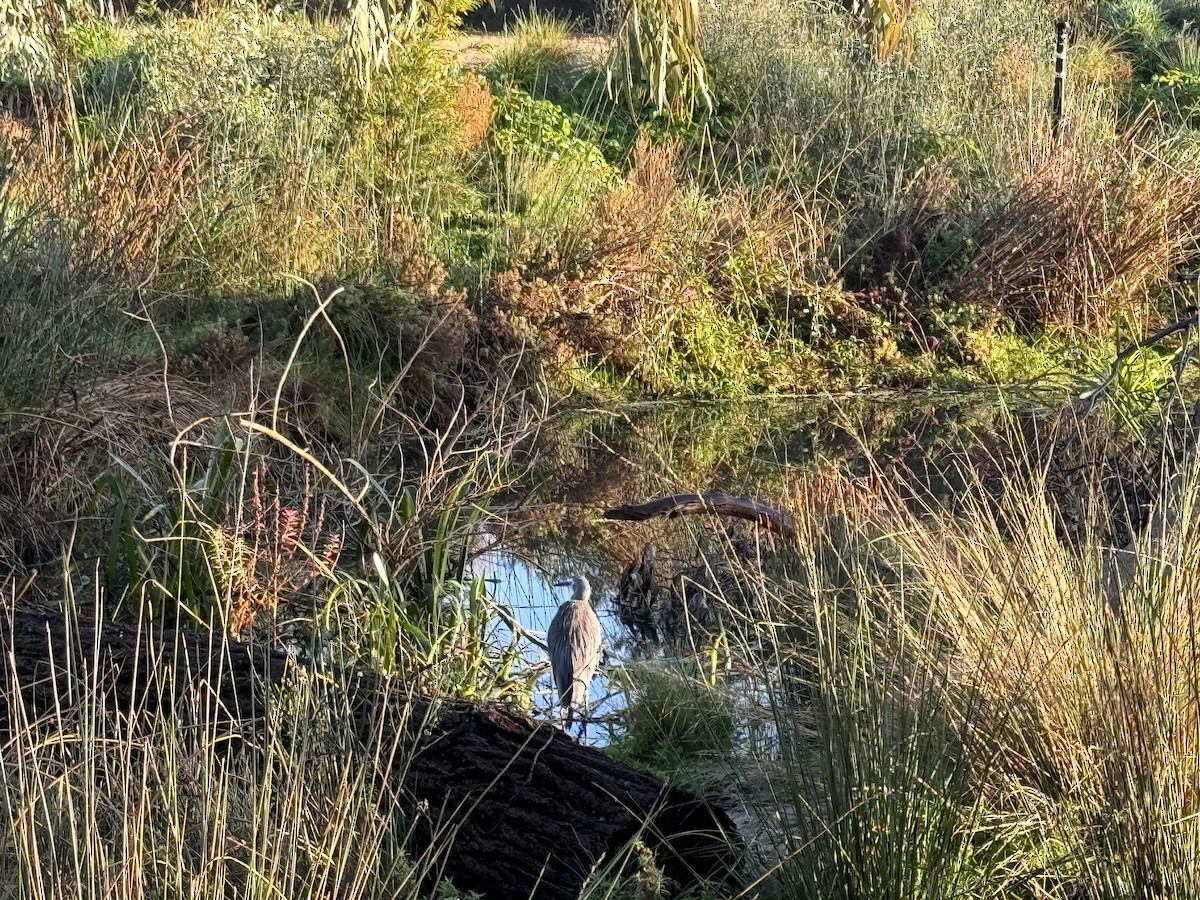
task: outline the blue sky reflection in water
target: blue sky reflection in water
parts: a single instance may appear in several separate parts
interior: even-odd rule
[[[622,734],[627,697],[618,680],[608,676],[631,659],[652,657],[665,664],[673,658],[659,648],[636,644],[615,617],[612,592],[596,579],[593,585],[593,600],[604,634],[604,662],[590,686],[591,717],[585,742],[594,746],[606,746]],[[489,579],[489,596],[513,615],[520,627],[544,641],[549,624],[560,604],[570,599],[570,589],[552,587],[565,573],[546,574],[509,553],[493,550],[476,557],[472,574]],[[756,746],[760,752],[772,752],[778,748],[774,728],[759,715],[747,714],[747,708],[763,712],[772,708],[769,700],[764,696],[761,672],[751,676],[725,675],[739,709],[735,740],[744,747]],[[542,665],[545,670],[535,686],[533,716],[561,726],[556,692],[553,686],[546,652],[527,638],[518,640],[523,658],[529,666]],[[497,617],[493,639],[497,645],[507,645],[513,632]],[[589,574],[585,564],[574,570]],[[578,727],[572,727],[571,735],[578,737]]]
[[[571,593],[568,588],[553,588],[552,583],[564,574],[546,575],[512,555],[493,550],[478,556],[472,565],[472,574],[489,579],[489,596],[512,614],[521,628],[544,641],[547,629],[559,606],[570,599]],[[602,587],[593,582],[593,605],[600,620],[604,635],[605,661],[590,686],[591,719],[588,729],[588,743],[602,745],[608,742],[610,727],[602,721],[625,708],[624,693],[612,689],[607,676],[612,667],[621,663],[624,632],[614,615],[611,599]],[[517,642],[528,665],[545,665],[545,671],[535,687],[533,712],[536,718],[559,722],[559,709],[546,652],[527,638]],[[511,628],[498,619],[495,636],[497,644],[506,645],[511,638]],[[581,567],[579,573],[587,575],[586,569]]]

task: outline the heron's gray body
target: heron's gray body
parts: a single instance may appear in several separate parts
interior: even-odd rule
[[[566,714],[566,725],[570,727],[575,709],[586,709],[589,693],[590,682],[600,662],[602,650],[602,631],[600,622],[590,603],[590,586],[584,576],[577,576],[569,583],[574,587],[573,599],[561,605],[550,624],[547,634],[547,640],[552,672],[560,703]]]

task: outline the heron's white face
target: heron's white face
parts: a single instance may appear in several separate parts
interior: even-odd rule
[[[586,577],[582,575],[575,575],[568,580],[555,583],[555,587],[572,587],[572,601],[577,601],[589,602],[591,592],[590,585]]]

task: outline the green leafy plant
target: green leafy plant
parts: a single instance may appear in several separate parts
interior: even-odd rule
[[[1139,88],[1139,95],[1143,102],[1152,102],[1175,116],[1182,124],[1193,125],[1200,124],[1200,71],[1190,71],[1170,70],[1153,76],[1149,82]]]
[[[104,572],[107,592],[147,602],[165,622],[181,621],[240,635],[263,609],[273,612],[288,581],[283,554],[307,558],[305,585],[321,571],[328,575],[338,552],[305,543],[309,511],[276,506],[268,511],[259,488],[260,471],[254,474],[254,503],[242,502],[255,465],[248,440],[225,424],[207,449],[197,440],[173,460],[161,459],[157,466],[144,467],[118,457],[116,468],[101,477],[95,502],[112,504]],[[157,480],[167,481],[169,488],[156,487]],[[296,501],[307,506],[309,497]]]
[[[610,169],[600,149],[590,141],[575,134],[573,119],[561,107],[549,100],[536,98],[520,88],[508,87],[496,99],[490,141],[493,148],[503,160],[526,154],[535,154],[545,160],[554,161],[562,160],[609,171]]]

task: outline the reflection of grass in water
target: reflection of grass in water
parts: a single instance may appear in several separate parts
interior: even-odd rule
[[[721,403],[687,407],[668,405],[632,408],[618,413],[581,414],[558,419],[540,432],[529,493],[547,502],[525,509],[519,539],[523,546],[550,558],[564,548],[587,559],[590,573],[614,587],[617,575],[651,541],[682,556],[696,554],[696,539],[666,519],[640,524],[615,524],[601,519],[603,509],[677,492],[719,490],[751,496],[786,509],[798,475],[834,467],[866,472],[874,459],[886,468],[913,469],[920,482],[942,480],[948,459],[985,457],[1029,430],[1053,432],[1053,418],[1016,417],[1001,398],[953,397],[885,403],[876,398],[848,398],[760,403]]]
[[[752,798],[748,818],[766,857],[776,861],[767,879],[782,896],[868,896],[1061,897],[1196,896],[1200,889],[1200,822],[1195,815],[1200,733],[1195,687],[1200,671],[1194,639],[1197,622],[1196,518],[1191,512],[1200,488],[1189,474],[1169,503],[1173,523],[1140,539],[1117,568],[1096,531],[1071,551],[1056,538],[1054,515],[1038,481],[1012,485],[998,502],[977,489],[955,516],[908,509],[895,489],[829,481],[824,491],[797,498],[802,533],[781,574],[760,597],[729,657],[736,670],[750,664],[765,687],[760,712],[772,716],[780,740],[752,749],[728,746],[729,687],[656,671],[631,698],[630,734],[621,747],[658,766],[738,774],[740,794]]]
[[[696,489],[754,490],[770,497],[785,493],[785,464],[802,465],[821,460],[846,460],[866,448],[886,451],[920,429],[924,445],[959,439],[962,430],[984,426],[1000,412],[1000,404],[951,398],[941,407],[932,401],[881,402],[876,397],[641,407],[611,415],[581,415],[559,421],[555,428],[543,430],[539,454],[539,473],[556,493],[586,502],[598,497],[624,501],[640,491]]]

